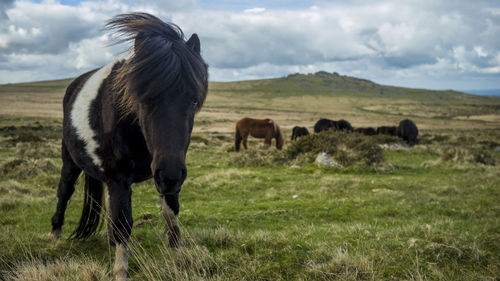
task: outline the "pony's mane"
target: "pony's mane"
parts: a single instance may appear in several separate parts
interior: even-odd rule
[[[198,92],[200,96],[198,105],[200,109],[205,99],[208,87],[208,79],[207,66],[199,54],[187,45],[182,31],[176,24],[166,23],[152,15],[144,13],[132,13],[117,15],[105,25],[107,29],[115,32],[123,39],[118,42],[135,41],[131,50],[132,54],[117,71],[113,84],[116,91],[122,93],[121,104],[125,112],[129,113],[134,111],[138,103],[146,103],[153,104],[164,95],[174,95],[188,91]]]

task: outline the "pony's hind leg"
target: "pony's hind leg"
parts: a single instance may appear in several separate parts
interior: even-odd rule
[[[62,159],[63,163],[61,171],[61,175],[58,187],[57,194],[58,199],[55,213],[51,220],[52,225],[52,229],[51,234],[55,237],[61,237],[62,227],[64,223],[64,214],[67,207],[67,202],[71,197],[74,192],[75,188],[75,184],[82,169],[77,166],[72,159],[63,141],[62,148]]]
[[[242,141],[245,151],[247,148],[247,141],[249,133],[248,132],[244,132],[242,136]]]

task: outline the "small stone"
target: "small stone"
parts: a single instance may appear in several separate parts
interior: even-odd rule
[[[341,165],[332,159],[327,153],[323,152],[321,152],[317,157],[315,161],[317,164],[323,167],[340,167]]]

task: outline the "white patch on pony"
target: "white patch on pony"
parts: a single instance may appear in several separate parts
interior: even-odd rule
[[[96,150],[99,146],[95,138],[96,135],[90,125],[90,108],[92,103],[98,95],[98,92],[103,80],[107,78],[111,72],[114,65],[119,61],[130,58],[133,53],[132,48],[130,51],[126,52],[120,56],[114,61],[103,67],[90,76],[81,89],[76,98],[72,107],[71,116],[71,122],[76,131],[77,136],[85,142],[85,149],[95,165],[102,171],[102,161],[96,153]]]
[[[114,279],[117,281],[122,281],[127,280],[128,264],[128,251],[126,246],[120,243],[118,243],[117,245],[116,243],[115,254],[115,259],[114,263],[113,270]]]

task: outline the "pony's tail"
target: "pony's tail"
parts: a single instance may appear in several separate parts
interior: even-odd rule
[[[240,149],[240,145],[242,140],[242,137],[239,131],[238,127],[236,127],[235,138],[235,150],[237,153]]]
[[[103,185],[101,181],[95,179],[85,174],[84,195],[84,203],[81,216],[79,223],[77,227],[69,237],[71,239],[83,239],[87,238],[96,232],[99,225],[100,219],[100,214],[102,206],[103,189]]]
[[[276,147],[281,150],[284,142],[283,136],[281,132],[280,128],[274,121],[273,123],[275,132],[276,140]]]

